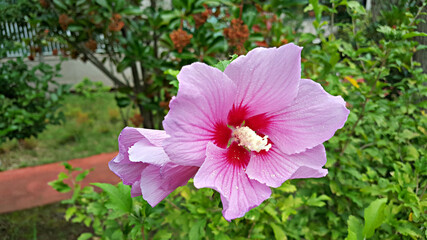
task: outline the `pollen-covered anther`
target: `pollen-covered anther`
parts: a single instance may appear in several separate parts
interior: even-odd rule
[[[254,151],[259,152],[262,150],[268,151],[271,147],[271,144],[268,143],[268,136],[266,135],[263,137],[257,135],[255,131],[254,131],[248,127],[244,126],[245,127],[238,127],[233,131],[233,135],[236,140],[237,141],[239,146],[241,146],[245,147],[251,151]]]

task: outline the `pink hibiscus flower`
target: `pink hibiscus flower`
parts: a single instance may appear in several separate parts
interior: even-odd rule
[[[113,160],[109,162],[109,168],[117,175],[121,178],[124,184],[132,186],[131,193],[132,197],[143,195],[143,198],[153,207],[178,187],[187,184],[188,180],[196,173],[199,167],[185,166],[180,166],[171,162],[162,147],[163,140],[168,137],[165,131],[126,127],[121,133],[119,137],[119,154]]]
[[[293,44],[288,44],[278,48],[256,48],[244,56],[239,57],[228,65],[224,72],[202,63],[196,63],[183,67],[178,76],[179,88],[177,96],[170,104],[170,110],[163,123],[164,129],[171,136],[164,141],[166,153],[175,164],[200,167],[194,178],[194,185],[198,188],[212,188],[220,193],[223,204],[223,216],[228,220],[241,217],[250,209],[257,206],[271,195],[270,187],[279,187],[285,180],[299,178],[316,178],[326,176],[327,170],[322,168],[326,162],[326,153],[322,143],[332,137],[337,129],[343,127],[349,113],[342,98],[330,95],[319,84],[307,79],[301,79],[301,48]]]
[[[132,186],[132,196],[142,195],[153,207],[177,187],[185,184],[195,173],[194,184],[197,188],[212,188],[220,193],[223,206],[223,216],[228,220],[241,217],[252,208],[257,206],[271,195],[270,187],[278,187],[287,179],[324,177],[328,171],[322,168],[326,162],[326,154],[322,143],[332,137],[336,130],[343,126],[349,113],[342,98],[332,96],[324,91],[320,85],[310,80],[301,79],[300,48],[292,43],[278,48],[257,48],[231,62],[224,72],[202,63],[197,63],[184,67],[178,76],[179,84],[178,95],[170,102],[170,110],[163,123],[166,132],[153,130],[125,128],[119,138],[120,154],[110,162],[110,168],[121,177],[124,183]]]

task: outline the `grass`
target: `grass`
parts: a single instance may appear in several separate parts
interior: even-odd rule
[[[81,224],[72,223],[65,220],[64,215],[66,210],[66,206],[59,203],[44,206],[0,215],[0,238],[3,240],[40,239],[74,240],[83,232],[90,232],[91,228],[86,227]]]
[[[50,125],[36,138],[32,138],[21,141],[8,141],[0,145],[0,171],[57,162],[86,157],[102,153],[118,151],[117,142],[117,138],[123,126],[121,119],[119,110],[114,99],[114,93],[104,92],[99,92],[87,97],[79,95],[70,95],[65,98],[61,111],[65,114],[66,121],[60,125]]]

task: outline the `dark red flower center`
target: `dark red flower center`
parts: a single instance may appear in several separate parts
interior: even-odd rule
[[[221,123],[216,124],[213,137],[216,145],[222,148],[227,148],[227,158],[231,164],[241,167],[246,167],[249,162],[251,145],[245,145],[247,141],[240,142],[241,139],[235,136],[237,132],[239,133],[244,131],[236,131],[239,128],[245,128],[246,132],[250,132],[249,137],[253,137],[257,141],[256,144],[260,144],[261,149],[265,149],[268,151],[269,147],[261,144],[267,145],[264,136],[263,131],[270,125],[270,118],[264,113],[251,116],[250,112],[247,106],[239,106],[233,105],[233,106],[228,115],[227,124]],[[267,152],[264,150],[258,151],[255,152],[257,153]],[[268,143],[271,147],[271,141],[268,140]]]

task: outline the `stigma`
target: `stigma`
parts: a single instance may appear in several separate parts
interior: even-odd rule
[[[233,132],[233,136],[237,142],[239,146],[243,146],[251,151],[255,151],[259,153],[262,150],[268,151],[271,147],[271,144],[268,143],[268,136],[266,135],[263,137],[257,135],[255,131],[246,126],[242,126],[244,127],[237,127]]]

